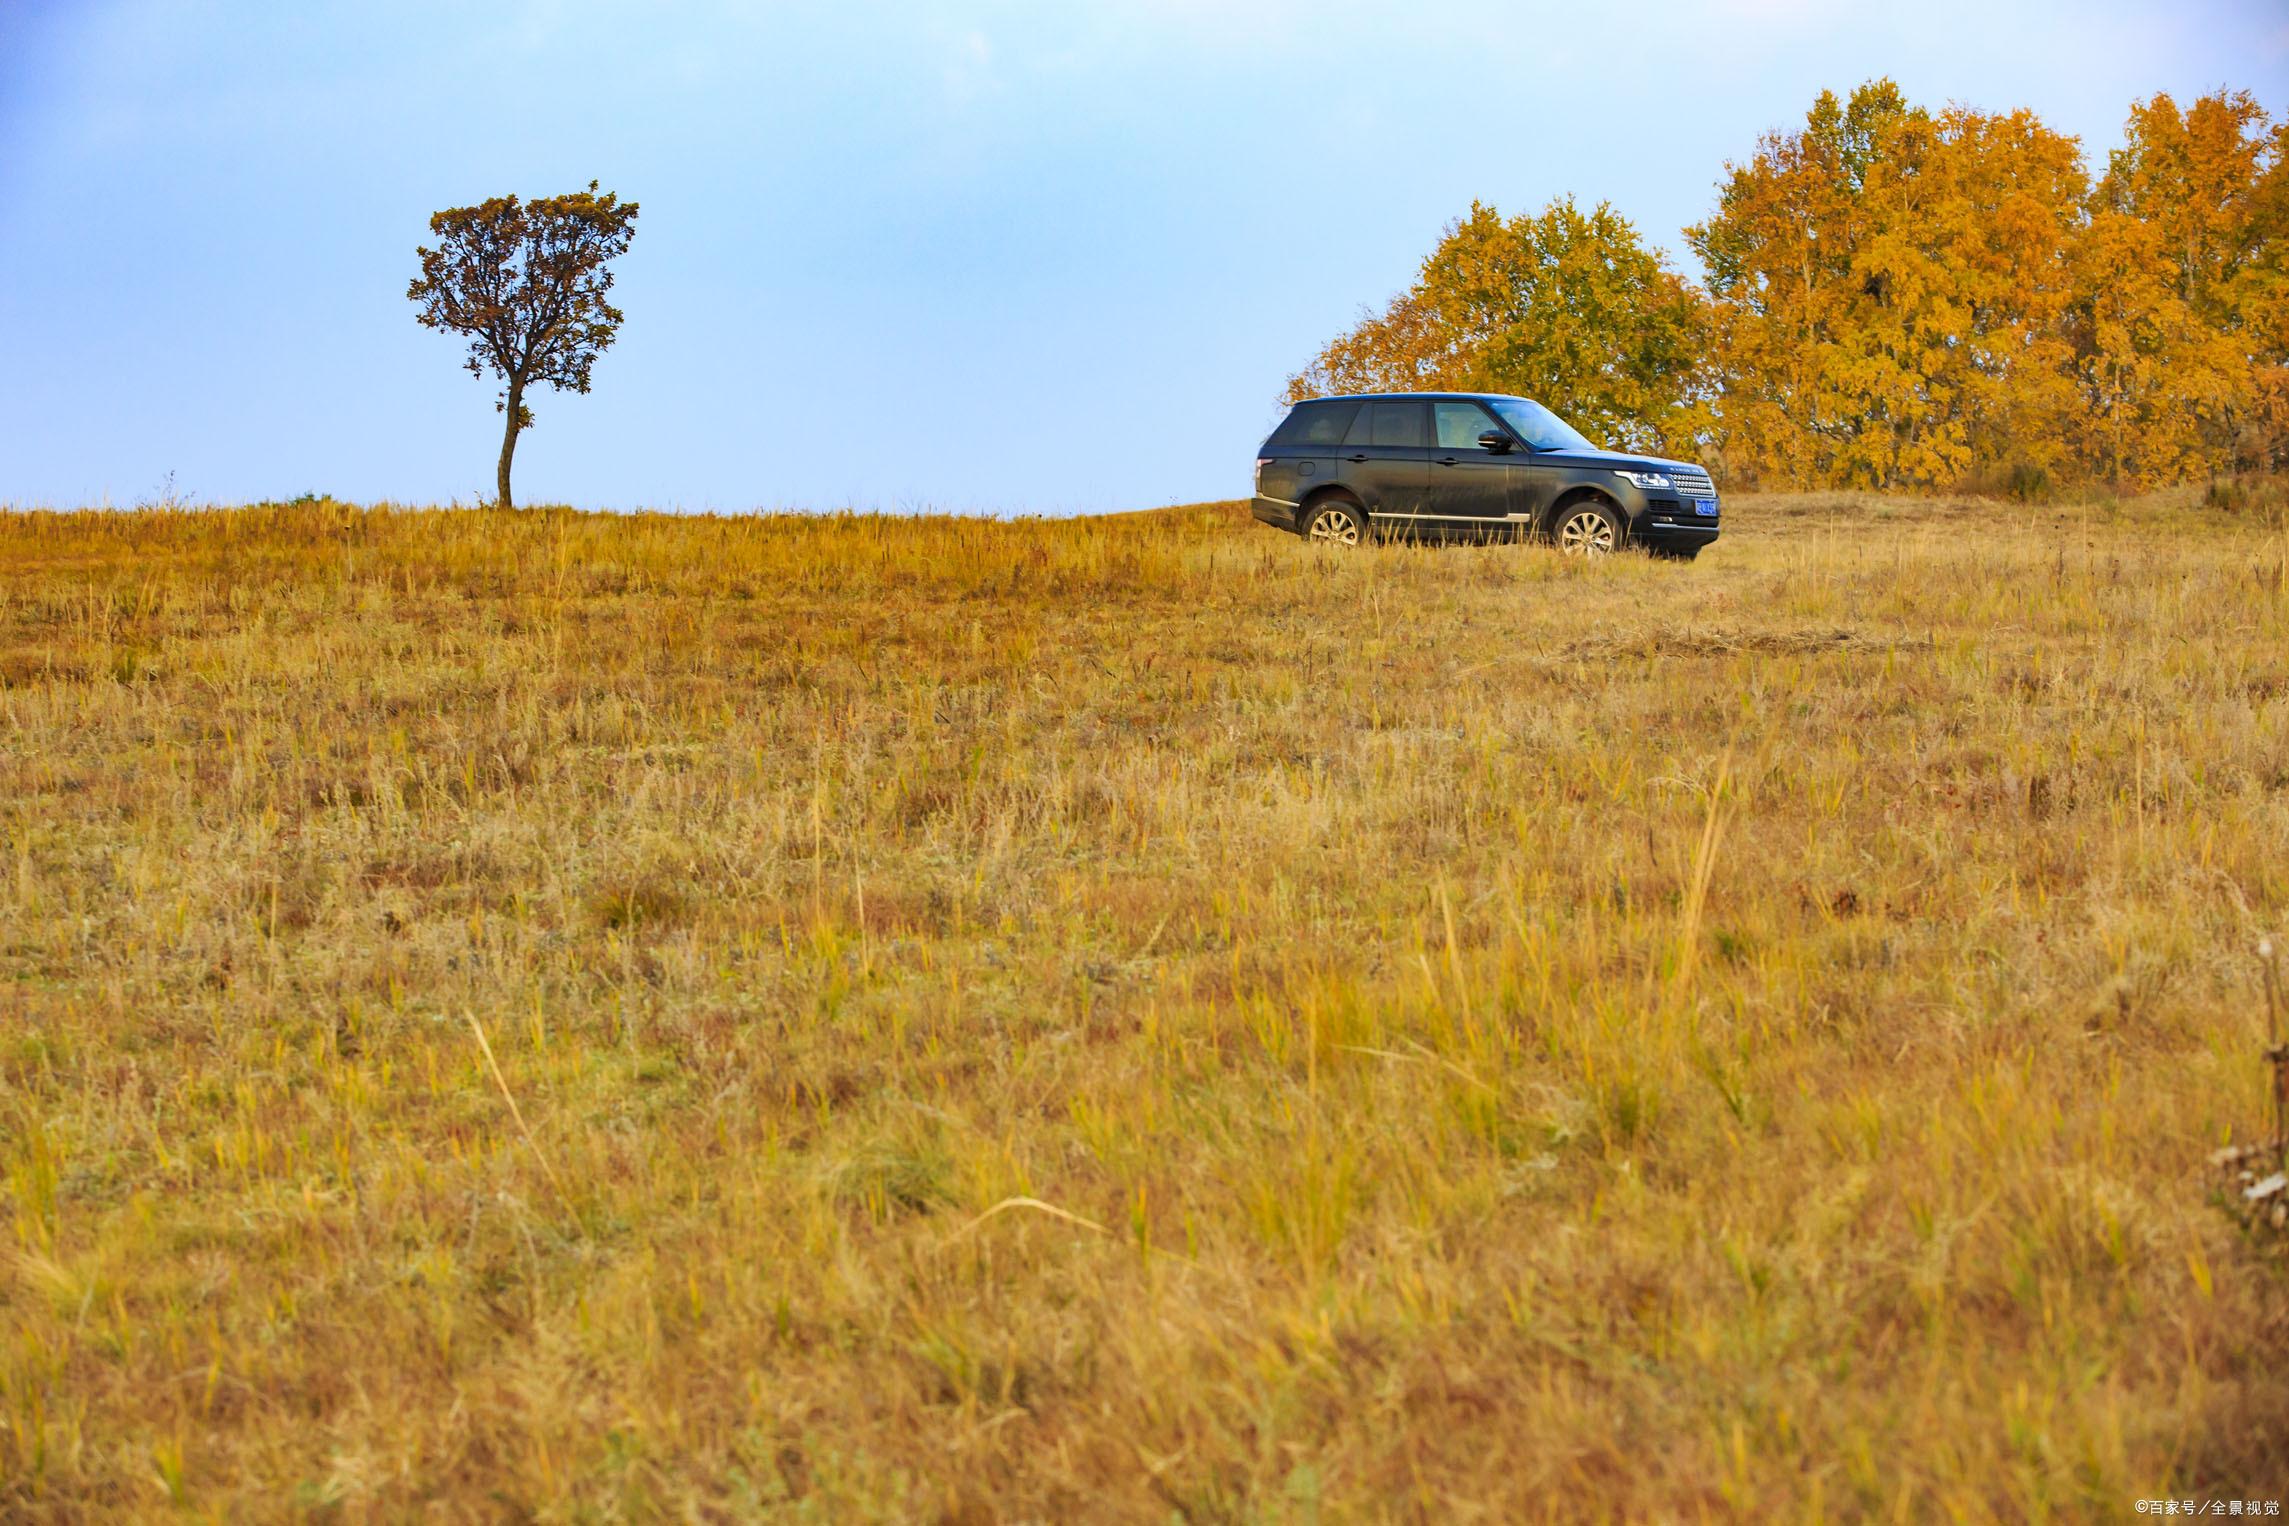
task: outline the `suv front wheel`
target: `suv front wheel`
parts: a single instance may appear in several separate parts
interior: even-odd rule
[[[1567,555],[1591,557],[1609,554],[1617,549],[1622,539],[1622,527],[1614,513],[1600,502],[1585,500],[1565,508],[1559,515],[1554,537],[1560,550]]]
[[[1312,509],[1306,522],[1305,537],[1312,542],[1354,547],[1361,543],[1365,527],[1363,513],[1355,503],[1339,498],[1322,499]]]

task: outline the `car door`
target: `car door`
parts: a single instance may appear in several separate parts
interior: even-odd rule
[[[1520,525],[1538,533],[1550,508],[1570,481],[1570,469],[1564,457],[1524,448],[1512,457],[1512,485],[1515,512]]]
[[[1428,407],[1419,399],[1371,401],[1361,407],[1343,444],[1338,464],[1346,484],[1355,492],[1374,520],[1407,531],[1417,525],[1426,506],[1430,466]]]
[[[1479,537],[1507,530],[1521,506],[1520,477],[1512,452],[1491,450],[1480,441],[1480,436],[1492,430],[1509,442],[1511,433],[1480,405],[1466,400],[1443,400],[1432,403],[1433,446],[1430,452],[1430,511],[1447,532]]]

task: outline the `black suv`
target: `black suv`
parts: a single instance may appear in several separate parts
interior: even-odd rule
[[[1542,405],[1529,399],[1492,393],[1354,394],[1299,402],[1259,450],[1252,508],[1257,519],[1317,540],[1352,546],[1377,532],[1431,538],[1542,535],[1572,554],[1597,555],[1634,543],[1662,556],[1689,559],[1718,537],[1718,501],[1711,477],[1697,465],[1601,450]]]

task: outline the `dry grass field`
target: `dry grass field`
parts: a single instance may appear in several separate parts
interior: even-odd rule
[[[0,515],[0,1516],[1130,1520],[2120,1518],[2144,1495],[2289,1499],[2289,1274],[2205,1199],[2207,1152],[2265,1119],[2254,942],[2289,927],[2289,535],[2175,500],[2042,508],[1825,496],[1735,500],[1726,541],[1692,567],[1510,547],[1326,552],[1255,526],[1230,505],[1076,522],[486,514],[305,505],[234,512]]]

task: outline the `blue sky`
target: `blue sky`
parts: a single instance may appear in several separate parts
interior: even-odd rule
[[[961,0],[805,5],[682,0],[226,4],[211,0],[0,0],[0,504],[135,503],[173,473],[179,492],[221,503],[316,490],[359,501],[468,502],[489,489],[499,427],[490,387],[457,368],[459,345],[418,327],[403,293],[431,210],[505,192],[547,194],[598,180],[645,209],[615,295],[629,319],[587,398],[541,393],[516,465],[519,500],[630,508],[881,507],[1062,514],[1239,495],[1282,382],[1322,341],[1404,285],[1444,224],[1476,197],[1517,212],[1564,193],[1610,201],[1667,249],[1709,208],[1725,161],[1749,156],[1760,131],[1797,124],[1816,92],[1888,73],[1921,103],[2033,108],[2102,157],[2134,97],[2244,87],[2278,115],[2289,105],[2289,9],[2276,0],[1933,0],[1913,6],[1757,0],[1603,6],[1355,4],[1339,0]]]

